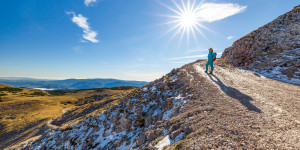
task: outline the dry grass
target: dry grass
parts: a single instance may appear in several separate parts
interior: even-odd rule
[[[180,148],[180,144],[181,146],[182,141],[177,142],[173,147],[172,150],[179,150]]]

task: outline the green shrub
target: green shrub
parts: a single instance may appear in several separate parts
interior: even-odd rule
[[[48,94],[38,91],[35,92],[29,95],[40,96],[44,96]]]
[[[6,96],[8,94],[2,93],[0,93],[0,96]]]
[[[114,90],[128,90],[133,89],[138,87],[132,86],[119,86],[117,87],[113,87],[109,89]]]
[[[7,91],[13,93],[20,92],[24,90],[20,88],[10,87],[3,87],[5,88],[0,88],[0,91]]]
[[[73,103],[70,101],[61,101],[60,103],[64,105],[71,104]]]

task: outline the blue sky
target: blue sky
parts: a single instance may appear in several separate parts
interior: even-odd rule
[[[248,1],[242,0],[217,0],[195,1],[200,11],[196,20],[191,20],[190,22],[199,24],[198,28],[202,34],[195,32],[195,39],[191,32],[187,32],[181,37],[183,30],[179,31],[177,35],[172,36],[177,32],[178,28],[166,33],[177,25],[184,26],[182,20],[177,19],[183,16],[173,11],[181,11],[176,7],[177,3],[180,9],[184,7],[179,0],[174,3],[170,0],[50,0],[15,0],[13,1],[0,1],[1,20],[0,29],[0,77],[27,77],[57,79],[76,78],[114,78],[128,80],[139,80],[152,81],[173,69],[198,59],[204,59],[208,48],[212,47],[220,54],[236,40],[290,10],[299,3],[294,0],[252,0]],[[187,7],[187,0],[183,0],[186,7]],[[172,24],[166,22],[178,21]],[[186,33],[191,33],[188,37]]]

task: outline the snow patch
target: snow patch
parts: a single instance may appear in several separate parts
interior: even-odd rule
[[[170,145],[171,144],[171,140],[168,134],[167,136],[160,141],[154,146],[157,148],[159,149],[157,150],[162,150],[164,146]]]

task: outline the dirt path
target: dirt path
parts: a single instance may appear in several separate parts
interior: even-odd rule
[[[289,84],[263,77],[256,76],[253,73],[235,68],[226,68],[215,65],[215,70],[213,75],[207,74],[204,71],[205,62],[204,61],[193,64],[194,69],[195,69],[200,77],[205,78],[210,82],[209,84],[217,88],[228,102],[238,106],[250,112],[257,112],[252,114],[259,121],[255,128],[260,128],[258,135],[259,134],[261,138],[259,144],[268,143],[271,138],[271,140],[279,143],[273,143],[274,147],[295,148],[289,146],[293,145],[299,148],[300,138],[300,86]]]

